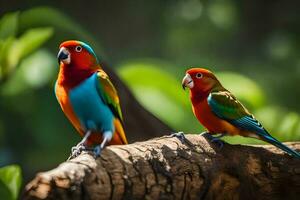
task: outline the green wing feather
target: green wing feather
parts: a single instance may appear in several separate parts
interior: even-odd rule
[[[227,120],[233,120],[241,118],[245,116],[251,116],[251,115],[247,109],[238,101],[234,95],[233,95],[228,91],[221,91],[217,92],[211,92],[207,100],[214,113],[221,118]]]
[[[122,121],[123,121],[119,98],[116,90],[114,86],[110,80],[108,76],[103,70],[100,70],[97,72],[98,82],[99,93],[104,102],[108,105],[116,117]]]
[[[264,128],[254,117],[230,92],[226,91],[221,91],[219,92],[211,92],[207,100],[209,105],[214,113],[219,117],[244,130],[250,131],[255,134],[261,139],[272,144],[286,152],[300,159],[300,153],[288,147],[280,142],[269,134]]]

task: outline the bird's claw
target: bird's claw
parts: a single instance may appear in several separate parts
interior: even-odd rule
[[[224,140],[223,142],[220,138],[224,136],[226,134],[220,134],[222,135],[218,136],[215,137],[210,134],[208,133],[210,132],[204,132],[200,134],[201,136],[206,137],[208,138],[211,143],[214,143],[218,145],[220,149],[222,149],[224,145]]]
[[[94,148],[93,153],[94,151],[94,157],[96,160],[97,157],[101,157],[100,156],[102,149],[100,145],[98,145]]]
[[[86,148],[84,144],[80,143],[75,146],[71,148],[71,154],[69,158],[70,159],[74,158],[80,155],[82,151],[86,150]]]
[[[211,138],[211,134],[208,133],[210,132],[205,131],[201,133],[198,135],[205,137],[207,137]]]
[[[222,149],[224,145],[224,143],[220,138],[216,137],[215,137],[209,141],[212,141],[210,142],[217,144],[218,145],[220,149]]]
[[[183,144],[186,138],[184,134],[185,133],[181,131],[179,132],[173,133],[172,132],[171,137],[177,137]]]

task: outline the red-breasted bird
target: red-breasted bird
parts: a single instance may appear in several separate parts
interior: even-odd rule
[[[241,104],[235,96],[225,89],[216,77],[211,71],[201,68],[193,68],[186,71],[186,74],[182,81],[182,85],[185,90],[186,87],[190,88],[190,97],[192,104],[192,109],[199,122],[207,129],[210,134],[214,134],[231,135],[231,136],[238,135],[259,139],[267,142],[300,159],[300,153],[293,150],[286,146],[270,135],[257,119]]]
[[[119,99],[117,92],[107,74],[103,71],[93,50],[88,44],[80,41],[66,41],[60,45],[57,58],[60,65],[60,68],[57,80],[55,86],[55,93],[62,110],[75,128],[83,138],[82,141],[72,148],[71,158],[79,155],[81,151],[87,149],[88,146],[97,145],[94,149],[95,156],[99,156],[101,151],[105,146],[107,144],[127,144],[127,140],[123,129],[122,120],[122,116]]]

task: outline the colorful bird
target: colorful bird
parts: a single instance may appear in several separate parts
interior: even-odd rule
[[[210,134],[216,134],[220,133],[222,138],[223,135],[238,135],[260,139],[269,143],[298,158],[300,158],[300,153],[293,150],[283,144],[269,134],[266,130],[254,117],[237,99],[234,95],[224,88],[214,74],[208,70],[201,68],[194,68],[187,70],[186,74],[182,81],[182,86],[185,90],[186,87],[190,88],[190,97],[192,104],[192,109],[194,114],[202,125],[207,129]]]
[[[58,101],[63,111],[72,124],[83,138],[82,141],[72,148],[71,157],[75,157],[80,154],[82,150],[86,150],[90,145],[97,145],[94,149],[95,156],[99,156],[101,151],[105,146],[107,144],[127,144],[127,140],[123,129],[122,116],[119,99],[117,92],[107,74],[103,71],[93,50],[88,44],[80,41],[66,41],[61,44],[60,47],[57,58],[60,65],[60,68],[57,80],[55,86],[55,93]]]

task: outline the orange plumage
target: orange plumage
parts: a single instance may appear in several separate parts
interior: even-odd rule
[[[236,97],[223,87],[214,74],[208,70],[201,68],[192,68],[187,71],[182,83],[183,88],[187,87],[190,88],[190,95],[193,111],[200,123],[208,130],[210,134],[222,133],[220,137],[225,134],[230,135],[239,135],[263,140],[272,144],[286,152],[300,159],[300,153],[296,152],[295,150],[291,149],[280,142],[268,133],[258,120],[238,101]],[[218,138],[214,138],[211,140],[215,140]]]
[[[75,148],[76,152],[75,151],[76,156],[81,149],[91,145],[100,144],[96,154],[98,155],[103,147],[107,144],[127,144],[127,140],[123,129],[121,108],[117,92],[106,73],[101,68],[94,52],[90,46],[80,41],[68,41],[61,44],[58,56],[60,64],[60,69],[55,88],[56,97],[63,111],[72,124],[83,138],[83,141],[78,144]]]
[[[187,74],[182,84],[188,86],[188,82],[193,83],[192,87],[190,89],[190,97],[192,104],[192,109],[194,114],[202,125],[212,134],[224,133],[228,133],[232,135],[236,135],[241,133],[240,130],[228,122],[224,120],[219,118],[212,110],[207,101],[209,95],[212,89],[217,90],[222,90],[224,89],[214,75],[209,71],[204,69],[198,68],[194,68],[187,71]],[[195,74],[201,74],[201,77],[197,78]]]
[[[194,114],[202,125],[212,134],[225,133],[229,133],[232,135],[236,135],[241,134],[241,131],[237,128],[232,125],[228,122],[224,120],[221,119],[214,114],[208,104],[207,99],[208,98],[206,98],[199,101],[192,101],[192,109]]]

